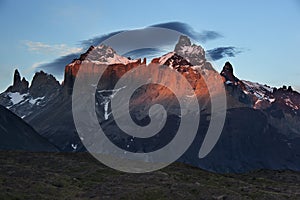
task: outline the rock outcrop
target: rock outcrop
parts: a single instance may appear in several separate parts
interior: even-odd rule
[[[21,76],[18,70],[16,69],[14,73],[13,81],[13,85],[9,87],[6,91],[6,92],[10,92],[14,93],[15,92],[19,92],[21,94],[27,93],[29,88],[28,89],[29,83],[25,78],[24,76],[21,81]]]
[[[60,83],[56,80],[54,76],[46,73],[42,71],[36,73],[35,74],[31,83],[29,90],[30,95],[34,98],[43,97],[49,97],[58,93],[61,88],[61,87]]]

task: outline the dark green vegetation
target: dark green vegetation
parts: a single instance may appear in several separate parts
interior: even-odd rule
[[[0,152],[0,199],[113,199],[300,199],[300,173],[288,171],[270,171],[262,170],[245,174],[231,174],[221,175],[208,172],[184,164],[176,163],[164,169],[155,172],[144,174],[131,174],[119,172],[102,165],[87,153],[34,153],[12,152]]]

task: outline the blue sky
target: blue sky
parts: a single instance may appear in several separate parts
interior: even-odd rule
[[[37,69],[36,67],[53,61],[57,58],[82,51],[82,41],[116,31],[143,28],[150,25],[171,22],[181,22],[190,25],[195,31],[200,32],[207,30],[218,33],[223,36],[199,44],[207,50],[222,47],[234,47],[242,52],[233,57],[226,57],[213,62],[216,69],[220,70],[227,59],[234,65],[236,75],[240,78],[267,84],[274,86],[291,85],[300,90],[300,66],[299,62],[300,32],[300,2],[296,0],[281,1],[277,0],[255,1],[218,1],[214,0],[210,1],[154,1],[118,1],[114,0],[104,1],[71,1],[59,0],[32,1],[0,0],[0,70],[0,90],[3,91],[12,81],[13,72],[15,68],[20,69],[21,74],[30,80]]]

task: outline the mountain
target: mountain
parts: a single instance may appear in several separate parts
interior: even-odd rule
[[[139,59],[133,60],[119,55],[110,47],[104,45],[92,46],[83,54],[65,67],[65,74],[63,83],[59,84],[52,75],[41,72],[37,72],[30,85],[22,83],[19,72],[15,71],[14,84],[0,95],[0,103],[21,117],[34,128],[37,132],[64,151],[86,151],[81,141],[86,138],[79,138],[74,124],[72,110],[72,95],[75,78],[89,79],[103,70],[103,75],[97,84],[89,86],[96,91],[95,104],[98,120],[107,137],[116,145],[128,151],[137,152],[148,152],[159,149],[168,143],[175,135],[181,120],[181,115],[178,100],[171,90],[163,86],[155,84],[147,84],[135,90],[131,97],[129,107],[131,117],[135,123],[143,126],[150,123],[148,112],[151,105],[162,104],[168,113],[167,121],[161,132],[147,140],[130,136],[124,133],[117,125],[111,111],[111,101],[117,93],[125,89],[125,87],[115,88],[116,84],[121,77],[129,74],[130,80],[134,81],[146,76],[146,72],[135,70],[138,66],[146,66],[151,69],[152,80],[164,83],[171,83],[176,90],[178,95],[189,102],[189,96],[185,94],[186,86],[182,81],[158,70],[160,66],[165,67],[178,71],[190,84],[194,91],[200,107],[200,119],[198,132],[192,145],[179,160],[211,171],[220,172],[242,172],[261,168],[272,169],[283,169],[300,170],[300,112],[300,94],[289,87],[276,88],[249,81],[241,80],[234,75],[234,68],[228,61],[219,74],[206,59],[204,50],[201,46],[193,44],[187,36],[181,36],[173,51],[154,59],[147,65],[145,59]],[[218,98],[225,96],[227,103],[227,115],[221,136],[215,147],[208,156],[202,159],[198,159],[198,153],[207,131],[210,123],[214,118],[211,97]],[[219,85],[225,86],[225,93]],[[82,91],[83,96],[86,91]],[[78,109],[87,109],[83,107]]]
[[[16,115],[4,107],[0,105],[0,133],[1,137],[0,144],[0,150],[16,150],[46,152],[56,152],[59,150],[55,146],[50,143],[44,138],[39,135],[33,128]]]
[[[14,78],[13,85],[8,88],[4,93],[0,94],[0,104],[4,106],[15,113],[20,117],[24,119],[29,115],[33,115],[41,110],[46,106],[53,100],[57,98],[60,93],[61,86],[57,80],[51,75],[47,74],[42,71],[35,74],[29,88],[28,83],[24,78],[20,81],[21,77],[19,72],[16,69],[14,73]]]

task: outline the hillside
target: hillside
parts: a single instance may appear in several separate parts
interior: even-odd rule
[[[35,131],[32,127],[11,111],[0,105],[0,138],[1,136],[0,145],[0,150],[19,150],[32,151],[53,152],[58,151],[58,149]]]

